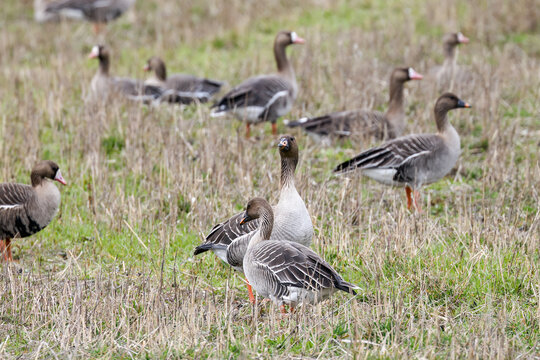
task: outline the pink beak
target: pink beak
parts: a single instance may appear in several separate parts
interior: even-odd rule
[[[62,176],[60,170],[58,170],[54,179],[54,180],[59,182],[64,185],[67,185],[67,183]]]
[[[458,38],[458,42],[461,43],[469,43],[469,38],[468,38],[465,36],[460,32],[457,34]]]
[[[143,71],[149,71],[150,69],[150,67],[147,63],[145,66],[144,64]]]
[[[300,37],[297,37],[294,42],[294,44],[305,44],[306,41],[304,41],[306,40]]]
[[[414,69],[410,68],[409,69],[409,78],[412,80],[419,80],[423,79],[423,75],[420,75],[422,74],[416,72]]]

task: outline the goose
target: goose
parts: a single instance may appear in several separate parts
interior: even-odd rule
[[[463,83],[467,76],[465,72],[457,66],[455,53],[458,45],[469,43],[469,39],[460,32],[452,33],[446,34],[443,38],[443,51],[445,59],[443,65],[434,67],[429,70],[430,75],[434,77],[439,88],[447,87],[454,80]]]
[[[94,32],[98,33],[100,29],[100,25],[114,20],[119,17],[125,12],[134,4],[135,0],[57,0],[46,5],[44,11],[45,15],[54,15],[67,18],[76,19],[83,19],[94,23]],[[44,21],[49,18],[43,17]]]
[[[305,246],[309,246],[313,235],[313,225],[306,207],[295,186],[294,179],[294,173],[298,163],[298,147],[296,139],[290,135],[285,135],[280,138],[278,145],[281,161],[281,188],[278,204],[274,206],[275,222],[271,235],[271,239],[283,239],[297,242]],[[195,249],[194,254],[195,255],[211,250],[222,260],[230,265],[239,272],[243,272],[243,258],[249,242],[254,235],[258,227],[258,221],[254,221],[247,224],[241,224],[243,212],[235,215],[226,221],[214,226],[206,238],[204,243]],[[247,283],[250,300],[254,301],[252,289]],[[227,248],[230,244],[232,250],[227,253]]]
[[[274,212],[266,200],[262,198],[254,198],[249,201],[240,223],[246,223],[255,219],[260,219],[258,229],[250,241],[244,259],[244,270],[248,281],[258,294],[271,300],[284,311],[284,305],[295,306],[301,303],[316,303],[330,296],[335,291],[339,290],[356,295],[355,291],[358,287],[345,281],[334,269],[317,254],[309,248],[297,242],[285,240],[271,240],[274,222]]]
[[[420,80],[424,77],[412,68],[398,68],[394,69],[390,77],[390,97],[388,105],[388,110],[384,113],[364,109],[336,112],[321,116],[312,118],[303,118],[297,121],[291,122],[283,122],[290,127],[302,127],[309,135],[314,135],[319,138],[359,136],[363,138],[370,136],[374,136],[378,139],[391,139],[401,135],[405,126],[405,115],[403,99],[403,94],[404,84],[411,80]]]
[[[165,64],[161,58],[154,56],[149,59],[143,69],[146,71],[154,71],[154,76],[144,82],[145,84],[160,87],[164,89],[164,93],[161,98],[170,102],[189,104],[196,100],[200,102],[206,102],[216,93],[221,89],[223,83],[218,81],[185,74],[175,74],[168,76]]]
[[[337,173],[346,173],[358,169],[365,175],[385,185],[405,186],[409,210],[412,205],[411,192],[414,192],[414,204],[416,209],[421,212],[418,202],[419,194],[417,190],[423,185],[438,181],[452,169],[460,155],[460,139],[457,132],[447,119],[447,111],[458,108],[470,108],[470,105],[451,93],[445,93],[439,97],[435,105],[434,112],[438,132],[433,134],[414,134],[394,139],[374,148],[364,151],[355,157],[340,164],[333,171]]]
[[[110,55],[108,49],[102,45],[95,45],[88,56],[90,58],[97,58],[99,61],[99,67],[97,72],[91,80],[90,89],[93,99],[104,100],[108,98],[111,94],[117,93],[122,95],[131,100],[149,102],[158,101],[164,90],[159,87],[150,85],[146,85],[141,81],[133,79],[127,78],[112,77],[109,75],[110,61]]]
[[[278,70],[277,74],[256,76],[248,79],[230,91],[219,101],[213,105],[212,117],[220,116],[227,113],[231,113],[239,120],[246,122],[246,137],[250,136],[250,125],[266,121],[272,122],[272,134],[277,135],[276,120],[290,111],[298,93],[298,88],[294,71],[286,55],[286,47],[292,44],[304,44],[305,40],[298,36],[296,32],[280,31],[275,38],[274,47],[274,54]]]
[[[54,161],[39,161],[33,168],[30,176],[32,186],[15,183],[0,183],[0,249],[6,261],[13,261],[11,249],[11,240],[15,238],[22,238],[30,236],[38,232],[47,226],[56,214],[60,204],[60,193],[58,189],[51,181],[57,181],[62,184],[67,185],[58,166]]]

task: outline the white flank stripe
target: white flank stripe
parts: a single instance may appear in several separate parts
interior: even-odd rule
[[[414,154],[410,156],[403,160],[401,164],[400,165],[405,163],[413,159],[414,158],[431,153],[431,151],[429,151],[425,150],[427,151],[422,151]]]
[[[265,106],[266,109],[270,107],[275,102],[280,98],[282,97],[286,97],[288,95],[288,91],[286,90],[282,90],[284,91],[280,91],[274,94],[270,100],[269,100]]]
[[[0,205],[0,209],[9,209],[19,207],[23,206],[19,204],[18,204],[16,205]]]

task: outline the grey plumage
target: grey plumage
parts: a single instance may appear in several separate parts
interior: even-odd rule
[[[45,10],[46,13],[57,14],[70,18],[81,19],[97,23],[105,23],[114,20],[120,16],[132,6],[135,0],[61,0],[57,1],[54,1],[46,5]]]

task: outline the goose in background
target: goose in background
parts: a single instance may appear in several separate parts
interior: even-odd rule
[[[277,135],[276,120],[290,111],[298,93],[298,86],[293,68],[286,55],[286,47],[292,44],[304,44],[305,40],[301,38],[294,32],[280,31],[275,38],[274,47],[274,54],[278,70],[277,74],[256,76],[248,79],[224,95],[222,99],[213,105],[212,116],[216,117],[230,112],[239,120],[246,122],[246,137],[250,136],[250,125],[266,121],[272,122],[272,134]]]
[[[15,238],[22,238],[30,236],[45,228],[51,221],[57,212],[60,204],[60,192],[52,181],[57,181],[66,186],[66,182],[62,176],[58,165],[52,161],[40,161],[33,168],[31,174],[31,186],[23,184],[11,183],[0,183],[0,251],[6,261],[13,261],[11,246],[11,240]]]
[[[447,119],[447,111],[458,108],[470,108],[471,106],[451,93],[446,93],[438,98],[434,108],[434,112],[438,132],[433,134],[414,134],[394,139],[374,148],[364,151],[355,157],[340,164],[333,171],[337,173],[347,173],[358,169],[364,175],[386,185],[405,186],[409,210],[412,205],[411,192],[414,192],[414,204],[419,213],[421,209],[418,203],[419,197],[418,189],[423,185],[435,182],[442,178],[452,169],[460,155],[460,139],[457,132]]]
[[[90,86],[91,99],[94,100],[104,101],[114,94],[119,94],[131,100],[140,101],[147,103],[159,101],[163,91],[160,87],[149,85],[145,85],[143,81],[127,78],[111,77],[109,73],[110,63],[110,56],[109,51],[104,45],[97,45],[92,48],[89,58],[97,58],[99,61],[99,67],[97,72],[92,79]]]
[[[278,204],[274,206],[275,221],[271,234],[271,239],[287,240],[299,243],[305,246],[309,246],[314,232],[312,222],[306,207],[295,186],[294,175],[298,162],[299,154],[296,139],[289,135],[285,135],[280,138],[278,145],[281,161],[281,188]],[[243,272],[243,258],[250,240],[255,234],[259,225],[258,220],[242,225],[243,212],[235,215],[228,220],[215,226],[207,236],[204,243],[196,248],[194,254],[195,255],[211,250],[222,260],[232,266],[238,271]],[[250,300],[254,301],[251,287],[247,284]]]
[[[166,67],[164,62],[161,58],[154,56],[149,59],[143,69],[146,71],[153,71],[153,76],[145,81],[145,85],[153,85],[162,88],[164,92],[161,97],[162,101],[185,104],[189,104],[195,101],[202,102],[206,102],[216,93],[221,89],[223,83],[218,81],[185,74],[173,74],[168,76]]]
[[[285,240],[271,240],[274,223],[274,216],[272,208],[264,198],[254,198],[248,202],[245,212],[240,223],[245,223],[259,218],[259,228],[249,242],[245,255],[243,267],[248,281],[258,294],[273,301],[284,313],[284,304],[293,307],[301,303],[316,303],[328,297],[333,293],[339,290],[355,295],[356,286],[347,282],[326,262],[317,254],[307,247],[297,242]]]
[[[365,139],[369,137],[374,137],[378,139],[392,139],[402,135],[405,125],[404,92],[404,84],[411,80],[420,80],[424,77],[412,68],[408,68],[398,68],[394,69],[390,77],[390,85],[388,109],[385,113],[364,109],[336,112],[321,116],[312,118],[303,118],[297,121],[291,122],[283,122],[290,127],[300,127],[305,130],[308,134],[313,135],[318,138],[336,138],[348,137]]]
[[[60,18],[66,18],[80,20],[84,20],[92,22],[94,26],[94,32],[97,33],[100,31],[101,25],[116,19],[124,13],[134,4],[135,0],[57,0],[46,4],[41,0],[35,0],[34,4],[35,12],[35,19],[39,22],[57,20]]]
[[[442,65],[436,66],[430,69],[429,72],[430,76],[435,78],[435,80],[438,89],[452,89],[455,82],[462,83],[466,81],[468,77],[467,72],[465,71],[457,65],[456,52],[457,46],[461,44],[465,44],[469,43],[469,39],[460,32],[452,33],[446,34],[443,38],[443,51],[445,59]]]

